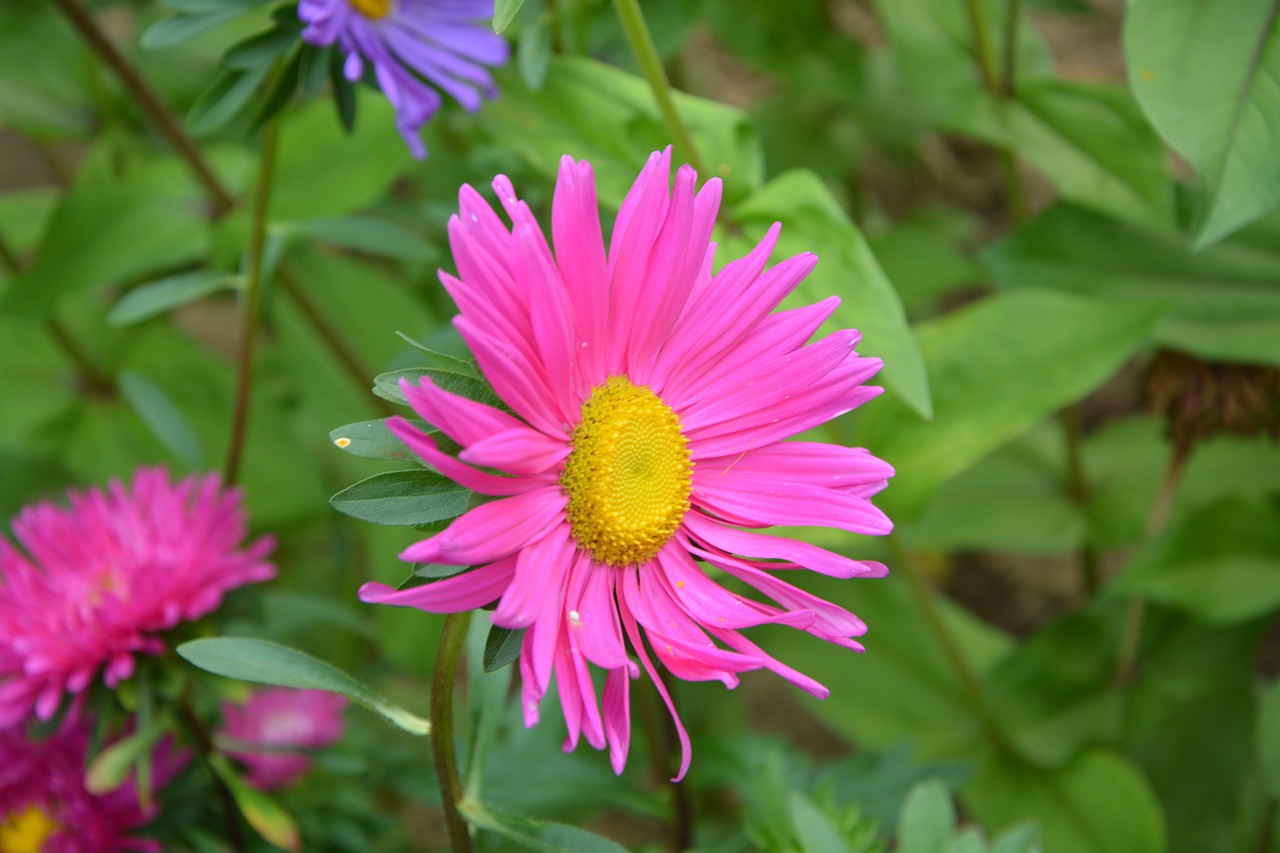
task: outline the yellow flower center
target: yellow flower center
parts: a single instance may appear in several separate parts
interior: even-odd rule
[[[642,563],[656,554],[677,529],[689,508],[693,465],[677,414],[647,387],[634,385],[623,376],[614,376],[596,388],[582,406],[582,418],[570,436],[571,451],[559,481],[569,498],[566,512],[575,541],[598,562],[618,566]]]
[[[0,824],[0,853],[40,853],[46,839],[58,826],[45,811],[36,805],[30,805],[23,811],[7,815]]]
[[[392,0],[348,0],[351,6],[360,14],[372,20],[378,20],[387,16],[391,12]]]

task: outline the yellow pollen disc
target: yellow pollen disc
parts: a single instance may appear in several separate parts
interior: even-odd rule
[[[40,853],[46,839],[58,826],[44,810],[34,804],[20,812],[5,815],[0,823],[0,853]]]
[[[391,12],[392,0],[349,0],[350,5],[360,14],[372,20],[378,20],[385,17]]]
[[[568,497],[567,514],[574,540],[598,562],[618,566],[641,563],[654,556],[676,531],[690,505],[692,464],[677,414],[647,387],[634,385],[623,376],[614,376],[596,388],[582,406],[582,418],[570,436],[571,451],[559,480]]]

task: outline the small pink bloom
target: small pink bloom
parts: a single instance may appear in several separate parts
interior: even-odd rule
[[[450,393],[428,381],[401,386],[415,412],[463,448],[455,459],[407,420],[393,417],[388,428],[426,463],[471,490],[497,498],[465,513],[444,530],[400,554],[407,561],[477,566],[473,571],[400,592],[375,582],[360,588],[362,600],[448,613],[498,602],[491,619],[499,627],[526,629],[520,662],[525,724],[536,723],[541,699],[555,677],[572,750],[581,736],[598,749],[610,745],[613,767],[621,773],[630,743],[629,681],[646,670],[675,719],[683,750],[679,779],[690,764],[690,744],[656,666],[686,680],[718,680],[732,689],[742,671],[769,669],[820,698],[827,689],[758,648],[740,630],[765,623],[785,624],[854,651],[866,627],[855,615],[782,579],[802,568],[841,578],[883,576],[884,565],[847,558],[801,541],[751,531],[774,525],[819,525],[872,535],[889,533],[892,522],[870,502],[894,471],[863,449],[790,439],[862,404],[882,391],[863,384],[881,368],[881,360],[857,355],[858,332],[845,330],[808,342],[839,301],[775,311],[818,260],[808,252],[766,268],[780,231],[776,224],[753,251],[713,272],[711,235],[720,201],[719,179],[697,188],[695,171],[684,165],[670,181],[671,150],[652,154],[618,213],[606,252],[591,165],[563,158],[552,206],[550,243],[505,176],[492,183],[510,226],[468,185],[448,229],[459,276],[440,274],[460,312],[454,323],[510,414]],[[726,589],[712,578],[723,572],[761,593],[759,601]],[[598,698],[591,663],[609,673]]]
[[[319,690],[305,690],[277,687],[257,691],[243,704],[223,702],[224,727],[218,731],[218,739],[227,753],[242,763],[249,771],[247,783],[262,790],[272,790],[290,786],[311,768],[311,760],[300,751],[322,748],[338,740],[343,732],[342,713],[349,701],[343,696]]]
[[[215,475],[192,476],[173,484],[162,467],[137,471],[131,490],[114,480],[107,490],[68,491],[69,508],[43,502],[24,508],[12,522],[13,532],[25,553],[0,536],[0,729],[23,722],[33,711],[40,720],[52,718],[65,694],[81,694],[100,672],[110,688],[133,675],[136,654],[159,654],[165,646],[158,635],[184,621],[200,618],[216,608],[229,589],[274,577],[275,569],[265,558],[274,545],[266,536],[242,549],[246,524],[238,490],[222,490]]]

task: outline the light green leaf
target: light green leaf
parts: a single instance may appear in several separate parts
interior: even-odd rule
[[[815,804],[812,800],[801,792],[792,790],[788,799],[789,813],[792,827],[805,853],[849,853],[849,848],[832,822]]]
[[[352,485],[336,494],[330,499],[330,503],[341,512],[364,521],[393,526],[427,524],[456,517],[466,511],[472,492],[432,471],[422,470],[407,470],[378,474]]]
[[[523,4],[524,0],[496,0],[493,23],[494,32],[501,33],[507,28]]]
[[[197,667],[221,676],[260,683],[302,689],[318,689],[341,694],[379,714],[403,730],[416,735],[429,735],[431,730],[430,722],[385,699],[346,673],[303,652],[278,644],[257,639],[220,637],[198,639],[184,643],[177,648],[178,654]]]
[[[834,294],[843,300],[823,329],[855,328],[862,332],[860,353],[883,358],[885,365],[879,378],[914,410],[927,419],[932,413],[929,386],[921,356],[897,295],[877,263],[860,231],[848,218],[822,182],[811,172],[795,169],[777,177],[734,208],[732,217],[753,240],[758,240],[776,220],[783,224],[777,254],[785,257],[809,250],[820,256],[818,266],[798,286],[790,299],[797,303],[813,303]]]
[[[286,233],[318,240],[373,255],[407,261],[433,262],[439,259],[439,252],[419,235],[402,225],[384,218],[358,214],[346,216],[283,224],[274,227]]]
[[[243,276],[209,269],[162,278],[133,288],[116,303],[106,317],[107,325],[118,327],[132,324],[192,302],[216,292],[242,286]]]
[[[146,50],[156,50],[171,47],[194,38],[202,33],[236,17],[252,6],[252,2],[234,1],[203,11],[197,14],[176,14],[159,19],[144,31],[139,40],[139,45]]]
[[[187,468],[197,470],[203,467],[203,455],[199,440],[180,410],[171,402],[163,390],[141,374],[131,370],[123,370],[118,377],[119,386],[130,406],[167,450]]]
[[[552,853],[626,853],[626,848],[609,839],[576,827],[559,823],[539,821],[495,813],[476,801],[464,799],[459,805],[459,810],[467,821],[482,829],[497,833],[527,849]]]
[[[245,783],[222,755],[214,755],[209,758],[209,764],[226,785],[241,813],[249,824],[268,842],[291,853],[300,853],[302,846],[301,833],[295,820],[273,797]]]
[[[1267,687],[1263,693],[1257,721],[1257,743],[1258,755],[1268,788],[1272,796],[1280,796],[1280,682],[1275,682]]]
[[[955,825],[955,813],[948,788],[941,781],[931,780],[916,785],[909,793],[899,821],[898,834],[898,850],[902,853],[946,853]]]
[[[116,741],[96,755],[86,768],[84,780],[85,788],[89,793],[99,796],[111,793],[124,784],[129,773],[140,760],[149,762],[152,749],[161,736],[165,734],[171,722],[163,716],[158,716],[142,729]]]
[[[334,429],[329,434],[330,440],[339,448],[358,457],[402,461],[413,459],[413,455],[398,438],[387,429],[385,419],[354,423]],[[424,432],[430,434],[437,430],[419,421],[414,423]]]
[[[1280,19],[1280,3],[1275,0],[1136,0],[1126,8],[1124,42],[1130,85],[1151,121],[1169,144],[1194,165],[1204,186],[1204,203],[1196,235],[1196,243],[1203,248],[1280,204],[1280,121]]]
[[[1015,825],[999,835],[993,841],[990,853],[1039,853],[1039,828],[1033,823]]]

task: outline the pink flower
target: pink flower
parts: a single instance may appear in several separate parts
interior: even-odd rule
[[[217,736],[225,751],[249,769],[248,783],[262,791],[288,787],[311,768],[311,760],[305,755],[291,748],[317,749],[335,742],[343,733],[342,713],[348,703],[346,697],[324,691],[283,688],[270,688],[257,691],[243,704],[223,702],[224,725]]]
[[[536,723],[539,703],[555,675],[572,750],[581,736],[598,749],[608,744],[616,772],[625,765],[629,741],[629,681],[645,669],[674,717],[684,749],[679,780],[690,765],[689,740],[655,666],[654,657],[678,678],[737,684],[739,672],[768,668],[815,696],[826,697],[826,688],[764,652],[738,630],[765,623],[783,623],[854,651],[866,626],[855,615],[782,579],[802,568],[841,578],[883,576],[884,565],[853,560],[803,542],[744,530],[775,525],[822,525],[864,534],[886,534],[893,525],[869,500],[894,472],[863,449],[788,439],[851,410],[882,391],[862,384],[881,368],[881,360],[857,356],[858,332],[847,330],[807,343],[839,301],[773,312],[818,260],[806,253],[765,269],[780,230],[776,224],[752,252],[713,275],[711,235],[722,191],[715,178],[695,192],[696,174],[683,165],[670,186],[670,149],[652,155],[622,205],[605,254],[591,165],[563,158],[551,212],[554,256],[532,214],[503,175],[492,184],[513,225],[508,229],[474,189],[464,186],[448,231],[460,276],[440,275],[461,311],[454,323],[511,414],[449,393],[429,382],[401,385],[413,410],[464,449],[453,459],[405,419],[392,418],[388,428],[429,465],[471,490],[498,498],[466,512],[444,531],[410,547],[399,556],[408,561],[479,567],[461,575],[401,591],[371,582],[360,589],[362,600],[451,613],[499,601],[491,621],[504,628],[525,628],[521,658],[524,722]],[[707,567],[751,586],[773,604],[728,591],[711,578]],[[588,663],[608,671],[600,708]]]
[[[133,779],[106,795],[93,795],[86,790],[84,782],[87,747],[92,725],[74,716],[67,719],[57,732],[44,741],[31,740],[21,727],[0,730],[0,851],[50,851],[54,853],[115,853],[119,851],[161,851],[158,843],[129,835],[132,831],[155,816],[158,809],[154,803],[144,810]],[[159,748],[153,758],[152,789],[163,786],[186,763],[186,755],[171,752],[166,745]]]
[[[268,536],[241,550],[246,523],[237,490],[222,490],[215,475],[193,476],[172,485],[164,468],[138,470],[131,492],[116,480],[106,490],[69,491],[69,509],[45,502],[24,508],[11,525],[26,554],[0,536],[0,729],[22,722],[33,712],[44,721],[54,715],[65,693],[81,694],[101,669],[110,688],[133,675],[136,654],[160,654],[165,646],[157,634],[215,610],[229,589],[274,577],[275,569],[264,559],[274,545]]]

